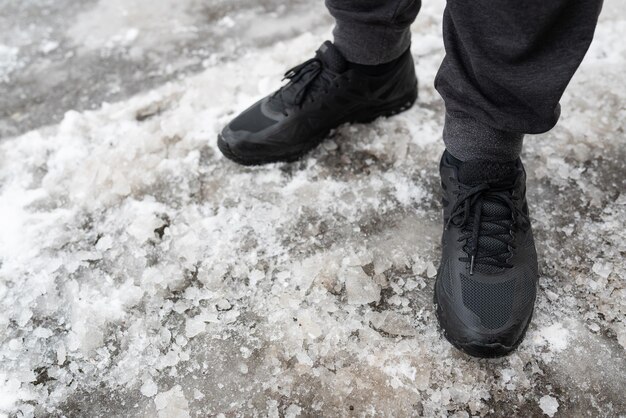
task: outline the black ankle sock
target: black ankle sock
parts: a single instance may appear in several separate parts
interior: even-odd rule
[[[403,59],[406,54],[410,54],[409,49],[397,58],[389,62],[384,63],[376,65],[367,65],[349,62],[347,67],[356,71],[362,74],[370,76],[377,76],[382,75],[390,71],[399,61]]]

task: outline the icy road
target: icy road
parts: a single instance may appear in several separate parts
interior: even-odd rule
[[[216,134],[237,112],[278,86],[283,71],[309,56],[330,33],[331,23],[321,6],[292,5],[274,12],[276,2],[266,1],[254,19],[247,10],[224,6],[216,14],[185,7],[200,2],[180,1],[180,9],[150,7],[147,17],[140,13],[150,2],[87,1],[71,25],[54,27],[28,51],[29,26],[24,28],[21,47],[0,43],[0,84],[4,138],[0,142],[0,416],[14,417],[401,416],[556,416],[626,416],[626,39],[626,10],[620,0],[607,0],[592,47],[562,101],[562,121],[548,134],[527,137],[523,156],[529,175],[529,197],[540,259],[540,291],[533,323],[517,353],[499,360],[475,360],[453,349],[440,334],[433,311],[432,296],[441,229],[437,164],[441,153],[442,103],[431,83],[444,53],[440,33],[442,1],[426,1],[414,28],[413,52],[421,85],[419,103],[404,114],[367,125],[342,126],[304,161],[245,169],[224,159],[216,148]],[[199,32],[212,47],[185,60],[184,47],[197,47]],[[90,60],[93,78],[81,79],[81,59]],[[168,56],[176,69],[152,73]],[[96,64],[106,58],[127,64],[102,69]],[[120,4],[135,5],[121,19],[114,18]],[[214,21],[204,30],[196,21],[197,16]],[[47,57],[36,66],[26,53]]]

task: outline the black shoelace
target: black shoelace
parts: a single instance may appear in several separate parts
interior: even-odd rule
[[[463,233],[459,236],[459,242],[466,241],[464,250],[468,256],[459,258],[460,262],[470,262],[469,274],[473,276],[475,264],[489,265],[502,268],[510,268],[514,266],[507,262],[510,248],[514,249],[514,234],[518,226],[523,229],[527,228],[530,224],[529,217],[514,203],[519,198],[513,196],[511,192],[512,184],[496,183],[486,183],[474,186],[467,186],[459,183],[460,193],[452,208],[451,215],[446,224],[446,230],[451,224],[462,229]],[[504,213],[497,216],[488,216],[483,213],[483,204],[487,201],[503,205],[509,209],[509,213]],[[499,241],[504,244],[496,250],[490,251],[480,248],[479,243],[481,237],[489,237]],[[484,228],[486,223],[491,223],[493,228]]]
[[[272,99],[279,99],[282,108],[286,109],[287,104],[302,106],[305,99],[316,87],[323,88],[324,94],[329,92],[325,89],[332,81],[323,70],[324,68],[322,61],[318,58],[314,57],[288,70],[284,75],[283,81],[288,78],[289,82],[272,95]],[[323,83],[315,83],[319,78]],[[282,112],[287,117],[286,110]],[[314,98],[310,100],[314,101]]]

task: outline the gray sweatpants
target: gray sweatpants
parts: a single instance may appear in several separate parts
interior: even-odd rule
[[[603,0],[448,0],[443,19],[443,36],[446,54],[435,80],[435,86],[443,98],[446,106],[446,117],[443,136],[447,148],[456,158],[513,160],[520,154],[524,133],[543,133],[555,125],[560,114],[559,100],[590,45]],[[334,43],[350,62],[373,65],[390,61],[401,55],[410,45],[410,25],[415,19],[421,6],[420,0],[326,0],[326,5],[336,21]]]

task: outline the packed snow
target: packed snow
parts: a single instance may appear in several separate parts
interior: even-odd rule
[[[526,339],[517,351],[504,359],[475,360],[453,349],[439,333],[431,300],[441,231],[437,163],[443,149],[440,139],[444,107],[431,82],[444,53],[439,33],[443,3],[426,1],[414,29],[413,51],[421,84],[418,104],[405,113],[367,125],[343,126],[302,162],[245,168],[224,159],[216,148],[216,134],[235,114],[278,86],[284,70],[307,58],[331,32],[326,24],[293,39],[254,49],[231,60],[211,59],[203,72],[94,111],[67,112],[61,123],[0,141],[0,416],[104,416],[196,417],[215,416],[551,416],[617,416],[626,414],[626,262],[625,134],[626,104],[626,14],[618,0],[607,1],[594,44],[564,98],[561,122],[551,133],[527,138],[523,157],[529,174],[529,196],[540,260],[541,279],[536,311]],[[120,42],[140,42],[141,31],[129,33],[119,27]],[[13,63],[13,52],[0,51],[0,74]],[[234,18],[221,24],[237,27]]]

